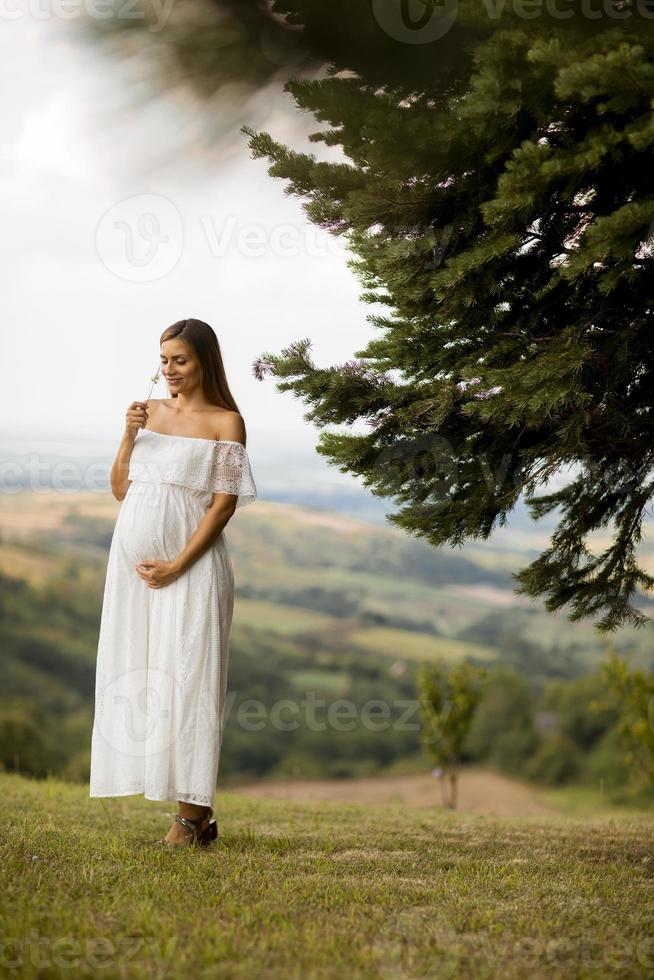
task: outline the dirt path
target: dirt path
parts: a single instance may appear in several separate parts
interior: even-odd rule
[[[308,780],[264,781],[234,788],[234,792],[255,796],[305,800],[342,800],[373,805],[399,801],[410,807],[424,808],[441,805],[440,787],[436,778],[427,773],[416,775],[384,776],[347,780]],[[534,815],[558,812],[541,800],[536,790],[522,783],[487,771],[470,769],[464,771],[459,780],[459,810],[508,816],[515,815]]]

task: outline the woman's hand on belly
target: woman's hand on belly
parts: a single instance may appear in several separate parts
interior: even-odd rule
[[[176,563],[172,561],[156,559],[145,559],[135,566],[137,572],[150,588],[160,588],[170,584],[180,577],[183,573]]]

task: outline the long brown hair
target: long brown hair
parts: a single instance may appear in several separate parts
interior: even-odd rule
[[[240,413],[237,405],[228,385],[218,338],[210,325],[198,319],[190,318],[177,321],[164,330],[160,338],[160,344],[173,338],[180,337],[192,347],[201,364],[204,394],[210,403]],[[172,397],[178,397],[176,392]]]

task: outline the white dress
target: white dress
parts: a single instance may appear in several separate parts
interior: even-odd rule
[[[141,794],[152,800],[179,800],[211,807],[215,792],[223,731],[230,634],[234,600],[234,574],[224,529],[209,548],[172,584],[151,589],[134,568],[142,559],[173,559],[185,548],[217,491],[237,495],[237,508],[255,500],[257,494],[245,446],[235,441],[167,435],[141,427],[135,439],[128,471],[130,483],[117,517],[108,558],[96,663],[95,708],[91,747],[90,797]]]

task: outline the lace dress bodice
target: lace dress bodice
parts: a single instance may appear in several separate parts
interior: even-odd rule
[[[218,492],[238,495],[236,507],[241,507],[256,500],[257,493],[246,449],[241,443],[230,440],[217,440],[164,434],[143,427],[138,431],[133,448],[127,477],[130,481],[174,485],[211,494]]]

